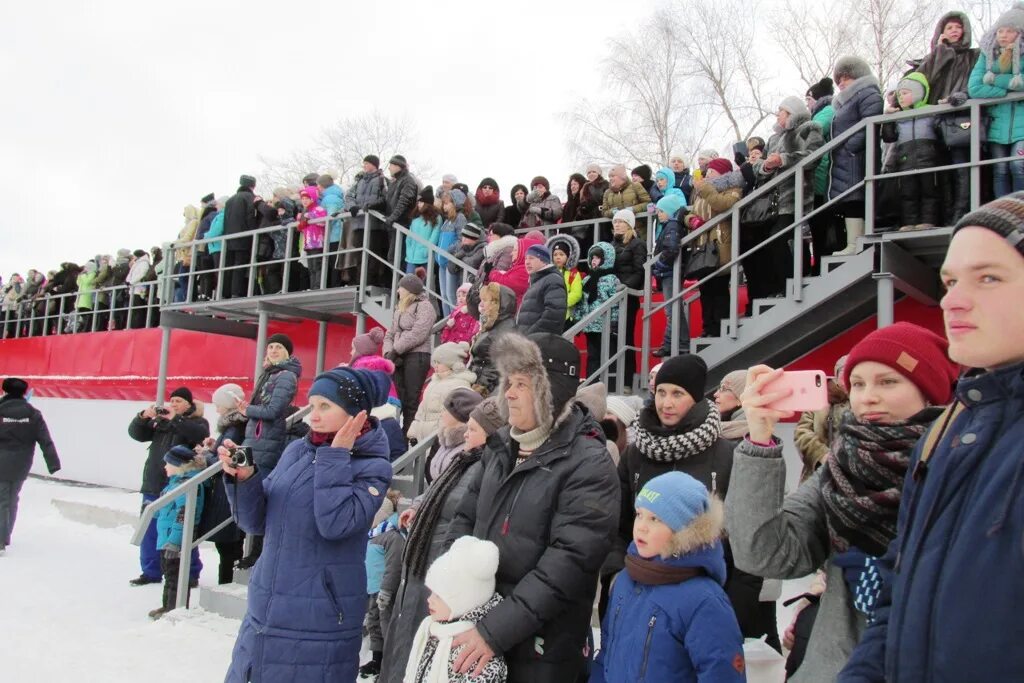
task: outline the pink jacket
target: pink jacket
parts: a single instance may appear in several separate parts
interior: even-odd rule
[[[471,344],[474,337],[479,330],[480,322],[467,312],[464,307],[456,307],[451,313],[441,334],[441,343],[445,343],[452,342],[456,343],[465,341]]]
[[[308,251],[312,249],[323,249],[326,225],[323,221],[327,216],[326,210],[318,204],[310,206],[307,211],[300,215],[298,223],[298,230],[304,234],[304,249]],[[322,221],[316,223],[308,222],[318,219]]]

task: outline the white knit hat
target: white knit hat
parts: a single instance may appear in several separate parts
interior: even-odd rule
[[[425,576],[425,585],[451,608],[451,618],[456,619],[487,603],[495,591],[495,576],[499,561],[499,549],[494,543],[469,536],[463,536],[454,541],[450,549],[431,564]]]
[[[469,355],[470,345],[466,342],[447,342],[436,347],[433,352],[431,358],[432,362],[439,363],[448,367],[457,372],[465,369],[465,363]]]
[[[638,411],[625,399],[630,398],[616,395],[607,396],[607,412],[612,414],[622,422],[624,426],[629,426],[635,422],[638,417]]]
[[[213,393],[212,400],[215,406],[230,410],[237,407],[237,399],[244,400],[245,395],[242,389],[239,385],[232,383],[228,383],[221,386]]]
[[[615,212],[613,216],[613,221],[620,220],[628,224],[630,227],[635,229],[635,224],[636,220],[634,212],[629,209],[622,209]]]

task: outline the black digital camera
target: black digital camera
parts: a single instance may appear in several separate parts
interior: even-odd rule
[[[233,467],[253,467],[254,463],[252,451],[251,447],[237,446],[229,449],[230,460]]]
[[[164,407],[160,407],[155,409],[156,415],[160,417],[168,417],[171,413],[171,409]]]

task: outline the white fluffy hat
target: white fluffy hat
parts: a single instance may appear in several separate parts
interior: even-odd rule
[[[456,540],[448,551],[437,558],[430,566],[425,577],[425,585],[451,608],[451,618],[458,618],[485,604],[495,592],[495,576],[499,561],[499,550],[494,543],[469,536],[465,536]]]

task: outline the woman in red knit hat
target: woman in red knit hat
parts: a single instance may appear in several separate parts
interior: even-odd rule
[[[825,563],[827,582],[799,669],[788,681],[835,680],[868,623],[881,586],[875,564],[895,536],[903,482],[914,446],[947,404],[958,375],[958,366],[948,359],[946,339],[916,325],[900,323],[870,333],[851,350],[843,374],[850,393],[850,411],[844,415],[839,431],[824,465],[788,497],[784,497],[786,471],[779,439],[772,434],[776,423],[790,414],[769,407],[785,395],[764,388],[782,372],[762,365],[750,368],[742,400],[750,431],[748,437],[737,446],[726,505],[726,524],[737,568],[766,578],[789,579],[808,576]]]

